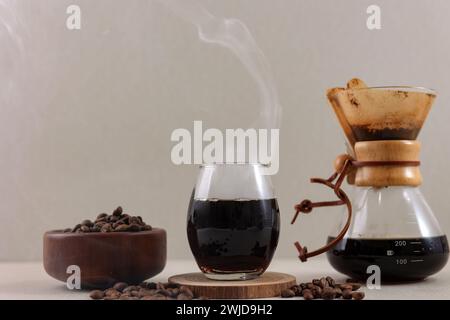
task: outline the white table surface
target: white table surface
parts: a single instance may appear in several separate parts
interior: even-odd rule
[[[1,262],[0,267],[0,299],[61,299],[65,300],[74,299],[89,299],[87,291],[73,290],[68,290],[63,283],[52,278],[45,273],[41,262],[29,262],[11,263]],[[450,299],[450,263],[439,273],[421,282],[397,285],[382,285],[380,290],[364,288],[366,299]],[[273,271],[289,273],[296,276],[298,282],[307,282],[314,278],[330,275],[338,281],[345,281],[346,277],[334,271],[324,258],[316,258],[304,263],[294,260],[273,260],[269,270]],[[169,260],[164,271],[151,280],[165,282],[169,276],[176,274],[199,271],[192,260]]]

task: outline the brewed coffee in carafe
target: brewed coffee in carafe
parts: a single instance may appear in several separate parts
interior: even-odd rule
[[[436,96],[432,90],[412,87],[367,87],[360,79],[353,79],[347,84],[347,88],[336,88],[328,90],[327,96],[345,133],[350,147],[349,154],[340,156],[335,163],[336,172],[341,182],[327,185],[334,188],[336,194],[340,199],[343,193],[346,198],[337,204],[347,204],[346,217],[328,237],[327,257],[330,263],[336,270],[353,278],[364,279],[373,273],[367,268],[374,265],[379,267],[381,281],[396,282],[421,280],[441,270],[447,262],[449,249],[447,239],[419,187],[422,182],[419,157],[420,143],[416,140]],[[340,189],[343,177],[347,178],[348,185]],[[299,208],[301,212],[305,212],[305,208]]]

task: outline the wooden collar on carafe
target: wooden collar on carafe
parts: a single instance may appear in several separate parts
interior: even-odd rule
[[[420,142],[411,140],[380,140],[378,141],[363,141],[355,143],[354,148],[356,159],[351,159],[351,167],[347,174],[347,182],[356,186],[375,187],[400,186],[418,186],[422,183],[422,179],[419,167],[420,165],[419,157],[420,149]],[[350,156],[346,155],[340,155],[335,162],[335,169],[339,172],[339,164]]]

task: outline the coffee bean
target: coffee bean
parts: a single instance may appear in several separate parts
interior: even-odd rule
[[[309,300],[314,299],[314,296],[311,290],[309,289],[305,289],[302,291],[302,295],[305,300]]]
[[[312,283],[306,283],[306,288],[311,290],[314,289],[315,285]]]
[[[315,298],[320,298],[322,297],[323,289],[319,286],[315,286],[315,287],[312,291],[313,294]]]
[[[171,296],[174,297],[178,296],[180,292],[181,291],[177,288],[173,288],[171,292],[172,293]]]
[[[122,207],[120,206],[118,207],[113,211],[112,215],[117,217],[121,215],[123,211]]]
[[[130,224],[128,230],[128,231],[133,232],[141,231],[140,230],[140,226],[137,224]]]
[[[145,225],[144,228],[145,231],[149,231],[153,229],[152,228],[150,225]]]
[[[131,296],[134,296],[139,297],[140,295],[140,289],[138,290],[133,290],[130,292]]]
[[[83,224],[80,228],[81,232],[85,232],[86,233],[90,232],[90,228],[88,226],[84,225]]]
[[[179,288],[179,285],[175,283],[169,283],[171,282],[165,284],[165,288]]]
[[[327,276],[326,279],[329,285],[329,286],[334,287],[335,285],[335,280],[329,276]]]
[[[364,292],[359,291],[357,292],[352,292],[351,294],[353,299],[358,300],[362,300],[365,296]]]
[[[117,290],[113,288],[110,288],[104,291],[105,296],[120,295],[120,292]]]
[[[106,233],[106,232],[110,232],[112,231],[112,227],[111,224],[107,223],[108,224],[104,224],[101,228],[101,232]]]
[[[281,291],[281,297],[286,298],[290,298],[295,296],[295,292],[293,290],[289,289],[285,289]]]
[[[158,282],[156,286],[156,289],[162,290],[166,288],[165,287],[163,283]]]
[[[124,289],[128,287],[128,284],[124,282],[120,282],[116,283],[113,287],[113,289],[114,289],[120,292],[123,292]]]
[[[108,223],[105,221],[98,221],[100,222],[96,222],[95,225],[96,227],[100,227],[100,228],[104,225]]]
[[[300,283],[299,286],[302,290],[307,288],[307,287],[306,283]]]
[[[117,232],[122,232],[127,231],[129,230],[129,226],[125,224],[121,224],[123,225],[119,225],[114,228],[114,231]]]
[[[291,287],[290,290],[292,290],[296,296],[300,296],[301,294],[301,288],[297,285],[295,285]]]
[[[135,224],[139,225],[140,224],[140,220],[136,217],[131,217],[127,220],[129,220],[129,224]]]
[[[320,280],[320,284],[318,285],[322,288],[325,288],[329,286],[329,284],[325,277],[322,277]]]
[[[81,225],[90,227],[94,225],[93,224],[90,220],[86,219],[88,220],[83,220],[81,224]]]
[[[318,279],[313,279],[312,282],[315,286],[320,286],[320,280]]]
[[[143,288],[139,290],[137,296],[139,297],[150,296],[154,295],[156,290],[147,289],[143,289]]]
[[[137,291],[141,289],[137,286],[131,285],[133,286],[129,286],[122,290],[124,291],[121,292],[125,293],[129,292],[131,293],[133,291]]]
[[[342,291],[342,298],[345,299],[352,299],[352,291],[349,289],[345,289],[343,290]]]
[[[118,219],[118,223],[125,224],[130,224],[129,219],[128,217],[125,217],[121,218],[119,221]]]
[[[340,289],[344,291],[345,290],[352,290],[353,286],[350,284],[341,284],[340,287]]]
[[[157,289],[157,284],[154,282],[150,282],[148,283],[147,284],[147,288],[150,289]]]
[[[336,293],[336,298],[338,298],[342,296],[342,291],[339,287],[335,287],[334,289]]]
[[[93,290],[95,291],[91,291],[89,295],[90,297],[91,298],[95,300],[103,299],[105,295],[103,291],[99,290]]]
[[[335,298],[336,297],[336,293],[334,289],[330,287],[324,287],[322,293],[322,298],[326,300],[331,300]]]
[[[76,232],[77,231],[81,228],[81,224],[77,224],[72,230],[72,232]]]

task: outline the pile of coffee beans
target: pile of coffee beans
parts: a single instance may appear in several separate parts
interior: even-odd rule
[[[187,287],[169,283],[163,283],[145,282],[137,286],[128,284],[123,282],[118,282],[112,287],[105,290],[95,290],[90,292],[90,297],[95,300],[193,300],[191,299],[205,300],[205,297],[196,297],[192,291]]]
[[[139,216],[132,216],[128,214],[124,213],[122,207],[119,207],[114,210],[111,215],[104,213],[99,214],[95,220],[96,221],[85,220],[78,224],[73,228],[69,228],[64,230],[65,233],[82,233],[101,232],[105,233],[110,232],[131,232],[148,231],[152,230],[152,227],[143,222],[142,218]]]
[[[297,296],[302,297],[306,300],[321,299],[329,300],[342,298],[343,299],[347,299],[362,300],[365,296],[364,292],[358,291],[361,287],[361,284],[353,280],[349,279],[343,284],[336,283],[334,279],[328,276],[329,277],[323,277],[319,279],[314,279],[310,282],[306,283],[301,283],[281,292],[281,297],[285,298],[289,298]]]

